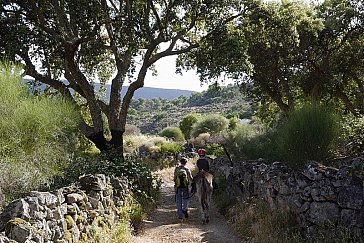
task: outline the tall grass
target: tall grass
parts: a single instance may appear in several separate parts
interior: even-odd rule
[[[69,162],[76,145],[76,127],[79,120],[78,113],[72,105],[59,97],[32,96],[28,92],[27,86],[21,83],[20,68],[9,64],[0,64],[0,113],[0,166],[2,170],[0,177],[0,189],[5,197],[6,202],[30,190],[36,189],[40,187],[46,187],[51,184],[54,176],[60,175]]]
[[[299,232],[298,223],[294,214],[286,209],[283,209],[272,211],[264,201],[254,200],[252,202],[237,204],[229,210],[228,216],[230,221],[238,234],[248,242],[254,242],[258,243],[263,242],[285,242],[289,243],[300,242],[306,242]]]

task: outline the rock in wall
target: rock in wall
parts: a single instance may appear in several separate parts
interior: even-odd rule
[[[76,242],[80,241],[87,242],[93,237],[97,229],[108,227],[110,229],[118,221],[117,208],[123,205],[125,197],[129,194],[128,179],[120,178],[111,178],[101,174],[96,175],[86,175],[80,178],[79,186],[72,186],[66,187],[50,192],[43,192],[33,191],[27,197],[16,200],[7,205],[0,215],[0,242],[72,242]]]

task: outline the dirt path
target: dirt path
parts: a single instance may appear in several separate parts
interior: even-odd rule
[[[164,181],[161,191],[161,198],[157,209],[148,219],[144,221],[144,228],[142,233],[134,237],[132,242],[135,243],[163,243],[196,242],[206,242],[217,243],[224,242],[237,243],[242,241],[235,237],[233,233],[222,216],[218,214],[216,209],[213,205],[210,214],[210,223],[206,225],[202,225],[198,210],[196,197],[191,198],[189,209],[189,218],[183,224],[178,220],[176,210],[176,204],[174,200],[174,192],[172,179],[171,177],[173,169],[168,169],[160,172],[160,173]]]

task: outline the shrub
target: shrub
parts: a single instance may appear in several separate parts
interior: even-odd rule
[[[229,152],[233,157],[235,159],[247,159],[251,157],[249,153],[251,153],[254,147],[255,146],[251,145],[253,136],[256,134],[252,125],[240,125],[234,131],[230,131],[227,135],[227,136],[225,140],[226,146]]]
[[[221,115],[209,115],[195,123],[193,126],[191,133],[192,137],[197,137],[199,134],[204,133],[217,134],[221,132],[227,128],[229,123],[227,119]]]
[[[179,128],[180,128],[183,134],[185,139],[189,139],[191,136],[192,127],[198,120],[198,115],[195,113],[191,113],[189,114],[183,118],[182,119],[179,124]]]
[[[343,129],[343,133],[341,138],[342,146],[347,154],[358,154],[364,152],[364,117],[355,117],[351,115],[344,117],[342,124]]]
[[[208,145],[206,148],[206,150],[207,154],[212,155],[218,157],[216,156],[221,156],[225,155],[224,150],[222,146],[216,143],[215,143]]]
[[[208,141],[210,137],[210,134],[208,133],[203,133],[199,134],[195,139],[193,139],[192,143],[197,147],[204,147],[206,146]]]
[[[183,151],[183,146],[179,144],[174,143],[170,143],[169,142],[162,144],[160,148],[160,153],[165,154],[172,154],[179,153]]]
[[[318,105],[305,105],[304,107],[292,113],[288,121],[279,128],[279,146],[285,161],[289,162],[292,166],[299,166],[308,160],[315,160],[323,162],[330,156],[330,151],[334,146],[337,140],[339,132],[338,117],[325,107]]]
[[[155,154],[160,152],[161,148],[161,147],[154,145],[149,147],[148,148],[148,152],[151,154]]]
[[[139,148],[150,140],[152,139],[152,137],[143,135],[127,135],[129,136],[124,136],[124,144],[123,148],[125,153],[131,153],[137,151],[138,147]]]
[[[42,96],[32,96],[28,94],[26,86],[21,83],[20,70],[13,66],[1,63],[0,68],[0,115],[0,166],[2,167],[0,179],[0,189],[5,195],[5,200],[11,200],[30,190],[40,189],[40,187],[48,187],[52,182],[55,176],[62,174],[64,169],[69,163],[76,148],[77,138],[77,124],[79,120],[79,114],[71,104],[57,96],[50,97]]]
[[[154,146],[161,146],[162,144],[167,142],[165,138],[161,137],[150,137],[152,138],[148,140],[146,144]]]
[[[228,128],[230,130],[234,130],[238,128],[236,127],[238,127],[240,123],[240,119],[236,117],[233,117],[229,119],[229,123]]]
[[[218,193],[214,193],[213,196],[214,203],[218,209],[220,213],[226,216],[229,211],[229,209],[235,205],[236,201],[236,199],[231,197],[228,192],[228,188],[227,181],[225,177],[226,176],[217,176],[213,178],[216,182],[218,186]]]
[[[174,127],[170,126],[165,128],[160,132],[160,136],[166,137],[174,140],[175,141],[182,141],[184,140],[184,136],[180,128],[178,127]]]
[[[131,135],[138,135],[140,134],[140,130],[136,125],[126,124],[125,129],[124,135],[126,136]]]

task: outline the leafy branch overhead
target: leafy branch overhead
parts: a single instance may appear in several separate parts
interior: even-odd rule
[[[243,18],[238,18],[228,24],[217,32],[202,41],[199,48],[179,58],[179,66],[186,68],[196,67],[202,81],[215,80],[223,75],[239,80],[246,91],[263,104],[275,103],[283,113],[287,115],[294,110],[297,104],[308,100],[337,102],[353,114],[364,114],[364,54],[364,14],[362,1],[356,0],[327,0],[322,3],[314,6],[308,6],[302,3],[291,1],[260,3],[253,5],[246,13]]]
[[[243,12],[242,1],[208,1],[192,0],[188,1],[160,0],[138,0],[134,1],[98,0],[63,1],[57,0],[6,0],[1,2],[1,12],[0,29],[2,37],[0,41],[0,57],[10,59],[23,64],[27,74],[39,81],[49,85],[77,104],[87,103],[91,120],[81,122],[80,127],[86,136],[102,150],[106,150],[111,147],[122,148],[122,136],[125,129],[126,118],[130,102],[136,90],[143,87],[146,74],[153,64],[163,57],[187,53],[199,46],[200,41]],[[93,84],[97,82],[105,83],[111,78],[111,91],[108,104],[96,91]],[[106,140],[103,114],[107,119],[107,125],[111,135],[111,140]],[[121,97],[121,89],[126,82],[130,83],[125,96]],[[82,99],[76,99],[71,90],[75,91]],[[69,82],[63,82],[64,77]]]

